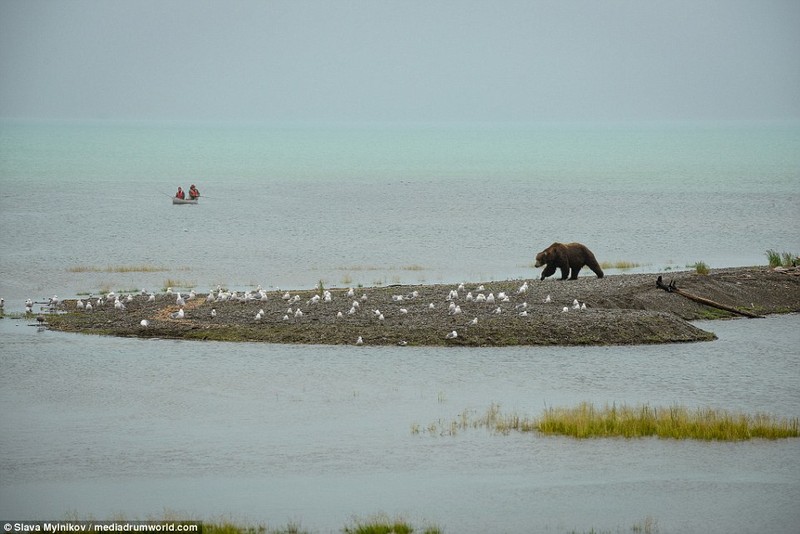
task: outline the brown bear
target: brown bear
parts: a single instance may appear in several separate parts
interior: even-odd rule
[[[562,275],[561,280],[566,280],[571,271],[570,279],[574,280],[578,278],[578,274],[582,267],[587,266],[596,274],[598,278],[603,278],[604,274],[593,253],[584,245],[580,243],[570,243],[564,244],[555,242],[541,252],[536,255],[535,267],[546,266],[541,275],[541,281],[554,274],[560,268]]]

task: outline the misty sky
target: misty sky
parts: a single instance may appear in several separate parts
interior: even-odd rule
[[[800,119],[800,0],[647,1],[557,0],[418,1],[172,0],[0,0],[0,117],[303,121],[470,121]]]

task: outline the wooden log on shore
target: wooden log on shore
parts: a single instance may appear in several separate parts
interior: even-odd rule
[[[719,309],[750,318],[762,318],[762,316],[745,311],[708,299],[692,294],[678,288],[672,280],[669,284],[664,284],[662,277],[659,275],[656,282],[656,287],[670,293],[675,293],[688,299],[701,304]]]

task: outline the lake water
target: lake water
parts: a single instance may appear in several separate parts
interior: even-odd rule
[[[67,515],[142,518],[169,510],[201,519],[223,516],[278,526],[294,520],[314,532],[336,532],[355,515],[400,514],[415,524],[434,523],[451,532],[626,531],[651,516],[663,532],[795,532],[800,521],[800,443],[796,440],[719,443],[659,440],[576,440],[470,430],[446,437],[411,431],[470,410],[479,415],[495,402],[507,410],[537,416],[545,406],[582,402],[704,406],[796,417],[800,414],[800,316],[698,323],[721,338],[711,343],[646,347],[455,349],[296,346],[117,339],[39,331],[20,319],[0,319],[0,518],[53,519]],[[660,272],[703,260],[712,267],[766,264],[765,250],[800,252],[800,128],[796,125],[715,125],[319,126],[26,123],[0,123],[0,291],[8,311],[22,311],[24,299],[166,285],[289,288],[331,286],[537,278],[532,256],[554,240],[585,242],[602,260],[640,262],[637,271]],[[172,206],[168,195],[194,182],[206,196],[198,206]],[[114,272],[118,266],[157,267],[155,272]]]

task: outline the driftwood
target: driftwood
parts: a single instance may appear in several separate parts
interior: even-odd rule
[[[698,303],[723,310],[746,317],[753,318],[761,318],[762,316],[737,309],[733,307],[722,304],[715,301],[694,295],[678,288],[675,284],[674,280],[667,284],[663,284],[662,276],[658,276],[656,283],[656,287],[670,293],[675,293]]]

